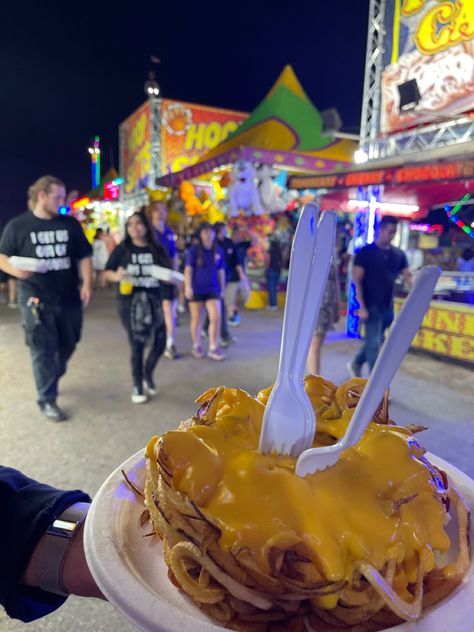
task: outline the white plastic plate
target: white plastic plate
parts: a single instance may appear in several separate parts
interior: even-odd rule
[[[134,483],[143,488],[145,476],[144,450],[140,450],[113,472],[101,487],[94,499],[86,521],[85,530],[85,552],[90,569],[99,587],[110,602],[132,623],[139,629],[145,632],[222,632],[223,628],[214,623],[186,596],[171,583],[167,575],[167,567],[163,559],[161,543],[155,537],[144,537],[152,528],[149,524],[139,527],[143,506],[126,484],[121,473],[122,468]],[[471,566],[463,582],[452,594],[439,604],[426,612],[418,623],[408,623],[389,628],[390,632],[474,632],[474,626],[474,563],[471,559]],[[473,511],[474,508],[474,481],[453,466],[432,454],[427,454],[429,460],[446,471],[451,481],[464,496]],[[474,541],[474,525],[471,523],[471,542]]]
[[[152,270],[152,276],[157,279],[165,282],[172,283],[180,283],[184,281],[184,275],[181,273],[171,269],[162,267],[161,266],[153,265]]]
[[[38,273],[46,273],[48,269],[46,261],[44,259],[40,259],[25,257],[13,256],[9,258],[9,263],[16,268],[20,270],[29,272]]]

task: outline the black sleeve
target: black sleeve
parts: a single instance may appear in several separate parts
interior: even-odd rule
[[[409,264],[405,253],[402,249],[401,251],[400,266],[400,271],[405,270],[403,269],[409,268]]]
[[[354,258],[354,265],[361,267],[365,270],[367,266],[366,248],[364,247],[357,251]]]
[[[232,267],[234,268],[238,265],[242,265],[242,263],[239,258],[237,250],[234,245],[231,259]]]
[[[46,615],[55,610],[64,602],[65,598],[44,591],[40,589],[22,586],[20,582],[32,553],[36,545],[51,523],[68,507],[77,502],[89,502],[91,497],[81,491],[62,491],[37,482],[27,477],[17,470],[0,466],[0,602],[10,617],[29,622]]]
[[[2,233],[0,241],[0,254],[3,254],[9,257],[11,256],[18,255],[15,231],[13,222],[11,220],[5,227]]]
[[[106,270],[116,271],[120,266],[124,266],[124,258],[125,250],[122,244],[118,244],[111,253],[108,260],[106,264]]]

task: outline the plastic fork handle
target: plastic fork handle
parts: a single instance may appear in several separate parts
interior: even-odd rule
[[[294,382],[295,374],[294,356],[297,345],[299,330],[307,293],[308,281],[310,277],[314,250],[316,245],[317,225],[319,210],[317,205],[311,203],[304,206],[298,223],[293,242],[290,260],[285,307],[284,313],[278,372],[276,383],[283,381]]]
[[[404,304],[383,346],[361,397],[357,405],[346,433],[340,443],[341,449],[352,446],[359,441],[373,416],[410,346],[413,338],[418,330],[429,307],[436,284],[441,272],[437,266],[429,266],[422,269],[417,276],[415,283]]]
[[[310,273],[302,311],[299,329],[293,332],[295,338],[293,344],[295,351],[294,363],[295,367],[294,372],[297,383],[303,382],[309,349],[318,318],[325,291],[334,251],[337,222],[337,218],[334,212],[329,211],[324,213],[318,225],[316,239],[315,249],[312,260]]]

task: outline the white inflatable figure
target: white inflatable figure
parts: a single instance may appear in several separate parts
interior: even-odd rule
[[[245,160],[239,160],[233,165],[232,176],[233,184],[229,187],[230,217],[237,217],[241,209],[247,215],[261,215],[264,211],[261,204],[256,183],[256,172],[252,163]]]
[[[286,208],[286,203],[281,197],[282,189],[276,181],[280,172],[269,165],[262,164],[258,169],[259,189],[260,199],[265,210],[270,213],[275,213],[280,212]]]

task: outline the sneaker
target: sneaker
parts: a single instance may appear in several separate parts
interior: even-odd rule
[[[146,394],[144,393],[143,386],[134,386],[132,391],[131,398],[132,403],[137,404],[142,404],[147,402],[148,398]]]
[[[146,394],[150,396],[155,396],[157,393],[157,389],[155,384],[151,376],[146,376],[143,382],[143,388]]]
[[[346,366],[348,371],[351,378],[357,378],[361,377],[361,373],[362,367],[354,362],[355,361],[349,361]]]
[[[221,350],[217,348],[218,349],[212,350],[210,349],[207,353],[207,357],[215,361],[223,361],[226,357],[226,356]]]
[[[7,306],[10,309],[18,309],[18,303],[14,302],[9,302]]]
[[[276,306],[271,306],[269,304],[266,308],[266,310],[271,311],[277,311],[278,309],[278,307]]]
[[[194,357],[198,359],[202,359],[204,357],[204,353],[202,347],[200,346],[193,346],[191,353]]]
[[[56,403],[55,401],[47,401],[39,405],[40,409],[43,414],[49,419],[53,421],[60,422],[64,421],[68,419],[67,415],[62,410]]]
[[[164,354],[163,354],[165,358],[172,360],[177,358],[178,356],[175,345],[171,345],[165,349]]]
[[[225,348],[234,343],[237,342],[237,338],[233,336],[229,336],[225,338],[222,338],[221,341],[221,346]]]
[[[234,327],[238,327],[240,324],[241,320],[240,315],[236,312],[232,317],[228,319],[228,325]]]
[[[186,309],[184,305],[178,305],[177,310],[177,311],[179,314],[183,314],[186,313]]]

